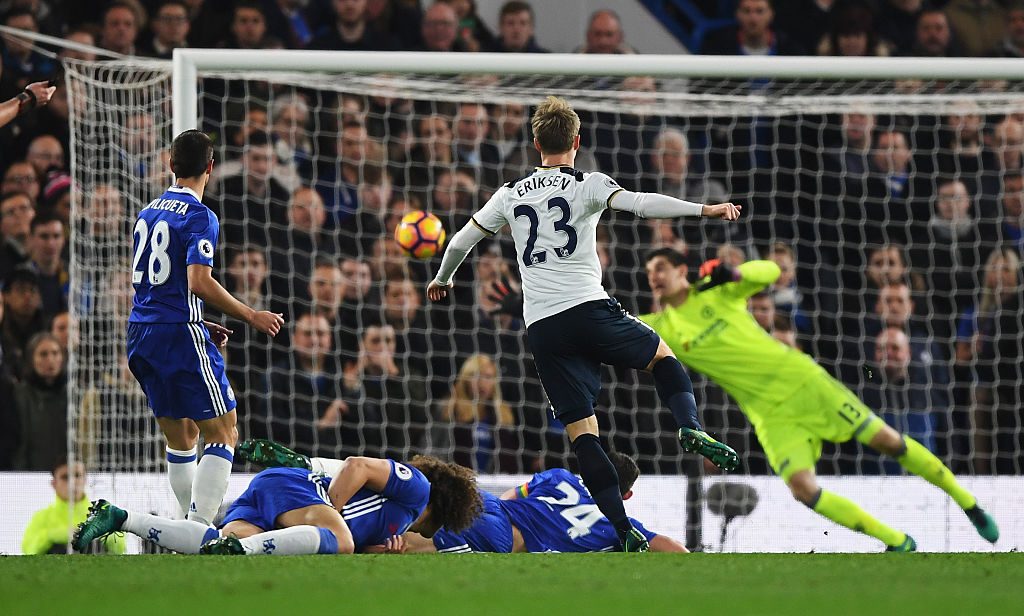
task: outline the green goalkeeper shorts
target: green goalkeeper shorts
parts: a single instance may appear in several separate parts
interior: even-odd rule
[[[773,470],[786,481],[795,473],[802,470],[813,470],[821,454],[823,440],[841,444],[855,437],[862,442],[869,442],[885,424],[850,390],[830,376],[809,380],[788,399],[756,414],[761,419],[755,426],[755,432],[766,453]]]

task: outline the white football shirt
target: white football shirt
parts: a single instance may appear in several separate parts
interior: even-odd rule
[[[527,325],[587,301],[609,298],[602,284],[602,272],[596,245],[596,228],[602,214],[609,205],[610,197],[623,189],[611,178],[601,173],[586,173],[567,167],[537,167],[533,174],[501,187],[473,217],[473,222],[485,233],[493,235],[508,223],[515,243],[524,298],[524,318]]]

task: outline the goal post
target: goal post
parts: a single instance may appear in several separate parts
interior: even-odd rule
[[[890,57],[730,57],[691,55],[615,55],[498,53],[346,52],[307,50],[224,50],[179,48],[173,51],[173,123],[175,135],[195,127],[198,111],[199,74],[203,71],[248,71],[252,70],[333,73],[343,67],[347,73],[402,73],[409,72],[444,75],[470,74],[624,76],[641,74],[656,77],[692,78],[847,79],[955,79],[959,80],[1020,79],[1019,61],[1011,58],[945,58],[933,59]]]
[[[420,306],[422,289],[437,263],[406,261],[387,238],[395,213],[414,207],[440,212],[450,235],[498,186],[530,170],[529,110],[547,94],[565,95],[584,118],[580,169],[606,172],[628,188],[663,191],[692,200],[732,200],[745,206],[741,223],[653,223],[614,213],[600,226],[599,247],[609,289],[633,312],[654,306],[643,268],[647,251],[664,245],[686,250],[691,280],[704,260],[771,258],[792,266],[787,283],[752,301],[777,317],[764,327],[806,351],[897,427],[919,438],[962,474],[1022,474],[1024,423],[1015,413],[1022,401],[1020,305],[984,292],[991,255],[1015,242],[1002,225],[1011,200],[1009,165],[1024,158],[1014,132],[1024,119],[1024,91],[1018,59],[824,58],[211,50],[177,49],[171,62],[66,62],[72,120],[72,174],[81,191],[71,216],[90,225],[72,233],[72,310],[81,333],[70,364],[72,445],[97,470],[119,473],[157,472],[163,467],[160,438],[134,383],[117,379],[124,294],[114,273],[131,257],[131,233],[114,233],[171,180],[162,157],[174,135],[196,126],[216,134],[217,162],[207,201],[222,219],[216,274],[234,293],[298,317],[319,310],[317,285],[337,286],[341,308],[327,323],[332,355],[326,369],[307,361],[315,336],[290,320],[286,338],[271,345],[239,324],[226,362],[239,399],[241,436],[271,436],[310,454],[407,456],[421,451],[449,457],[488,473],[525,473],[573,461],[534,372],[520,321],[493,315],[485,284],[516,268],[508,237],[480,247],[461,269],[456,305]],[[762,546],[738,529],[718,534],[727,503],[745,494],[753,528],[795,538],[805,527],[770,514],[789,511],[785,493],[763,487],[770,467],[749,423],[719,387],[693,374],[705,424],[741,452],[744,473],[732,478],[704,473],[698,461],[681,454],[648,376],[606,371],[597,415],[609,445],[635,457],[645,475],[689,477],[689,498],[667,497],[656,507],[659,522],[676,522],[691,546],[740,551]],[[878,298],[888,283],[906,282],[915,307],[905,323],[911,355],[908,385],[891,388],[874,353],[884,328]],[[900,471],[855,443],[824,449],[822,474],[885,475]],[[382,329],[402,377],[373,374],[367,350]],[[121,212],[103,210],[91,198],[100,185],[123,196]],[[946,202],[961,201],[966,189],[967,213],[944,223],[936,214]],[[277,190],[264,187],[253,152],[267,153]],[[492,370],[496,387],[456,392]],[[909,506],[894,510],[924,524],[927,515]],[[942,532],[947,541],[973,531],[956,527]],[[308,211],[326,210],[325,222],[312,225]],[[965,331],[975,350],[959,348]]]

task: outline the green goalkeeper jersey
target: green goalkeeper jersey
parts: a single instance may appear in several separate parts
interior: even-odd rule
[[[779,267],[772,261],[752,261],[739,265],[742,280],[721,285],[703,292],[692,289],[686,301],[680,306],[641,316],[667,343],[681,362],[709,377],[734,398],[755,425],[763,418],[757,415],[791,397],[809,378],[828,375],[813,359],[800,351],[778,342],[757,323],[747,310],[747,298],[775,281],[780,273]]]

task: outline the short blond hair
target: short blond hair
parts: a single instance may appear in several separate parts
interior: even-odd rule
[[[568,102],[564,99],[554,96],[548,96],[537,108],[532,118],[531,125],[534,137],[539,142],[541,153],[546,154],[556,154],[570,151],[573,147],[574,140],[579,133],[581,124],[579,117]]]

